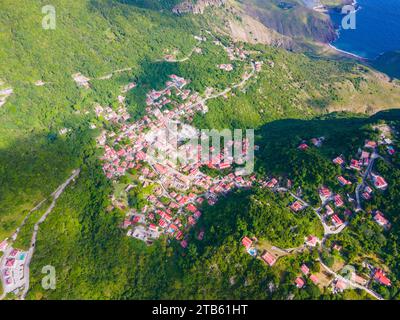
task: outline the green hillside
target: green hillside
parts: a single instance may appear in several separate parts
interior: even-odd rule
[[[331,60],[260,45],[235,43],[225,35],[204,32],[213,28],[199,16],[171,14],[170,9],[178,1],[114,0],[53,0],[57,15],[56,30],[43,30],[41,8],[48,3],[44,1],[20,0],[18,7],[12,0],[2,0],[0,15],[0,91],[11,87],[13,91],[0,109],[0,241],[12,234],[35,205],[48,197],[77,167],[82,170],[78,180],[65,190],[48,219],[41,225],[31,266],[31,288],[28,299],[145,299],[222,298],[286,299],[290,292],[297,299],[335,298],[329,292],[310,283],[306,291],[293,290],[293,283],[300,265],[305,261],[318,271],[316,249],[280,259],[276,269],[268,269],[261,260],[251,258],[239,244],[243,235],[260,237],[266,243],[289,248],[300,246],[308,234],[322,235],[321,226],[310,208],[295,217],[288,207],[293,198],[257,187],[233,193],[213,207],[205,205],[202,219],[190,235],[190,245],[185,252],[175,240],[169,243],[163,238],[150,246],[126,236],[125,231],[120,228],[125,212],[110,208],[113,185],[103,174],[95,139],[104,127],[113,125],[94,115],[95,104],[118,108],[117,98],[123,86],[134,81],[138,85],[126,94],[126,104],[133,121],[145,114],[145,94],[154,89],[161,89],[172,73],[189,79],[188,88],[202,94],[211,86],[217,93],[240,81],[244,73],[251,70],[250,61],[264,61],[263,68],[242,87],[207,102],[209,113],[194,116],[194,124],[199,128],[255,128],[261,149],[256,162],[258,175],[278,175],[293,180],[294,187],[302,187],[305,198],[313,204],[318,201],[317,186],[324,183],[337,190],[336,175],[342,172],[333,166],[331,158],[339,153],[357,153],[356,145],[375,134],[370,125],[380,119],[399,120],[396,111],[367,117],[380,110],[400,108],[400,88],[369,68],[351,60]],[[343,257],[357,262],[364,251],[379,256],[396,277],[400,278],[396,248],[400,242],[396,234],[379,237],[375,227],[366,227],[382,244],[381,250],[356,230],[357,219],[349,232],[356,233],[359,238],[355,244],[349,242],[346,234],[338,240],[346,244]],[[225,48],[214,43],[216,39],[227,46],[234,45],[247,52],[249,58],[232,61],[232,72],[224,72],[217,66],[229,62]],[[397,191],[389,191],[389,198],[377,197],[374,203],[387,211],[396,231],[399,227],[391,203],[400,201]],[[33,225],[46,207],[42,207],[29,218],[16,243],[22,249],[28,248]],[[53,265],[57,271],[57,290],[44,291],[41,286],[43,265]],[[326,135],[326,148],[299,154],[297,146],[301,140]],[[391,185],[396,185],[400,172],[397,154],[391,164],[379,163],[380,170],[386,173]],[[88,88],[77,85],[73,78],[78,72],[89,79]],[[381,294],[393,299],[399,287],[397,281],[391,290]],[[207,231],[203,242],[194,239],[202,227]],[[351,291],[347,295],[365,298],[365,292]],[[165,55],[173,55],[176,62],[164,60]],[[197,42],[195,35],[204,35],[205,41]],[[354,113],[330,113],[338,110],[348,110]],[[332,262],[330,251],[323,255]],[[277,290],[266,290],[271,284]]]
[[[151,246],[129,239],[118,226],[124,217],[117,209],[109,213],[105,209],[109,203],[108,195],[111,190],[109,184],[95,163],[87,162],[83,168],[83,175],[74,186],[63,195],[57,207],[44,225],[39,237],[32,267],[32,288],[28,298],[34,299],[286,299],[292,293],[295,299],[330,299],[347,298],[368,299],[364,292],[351,290],[339,295],[332,295],[330,288],[322,289],[309,282],[306,290],[294,289],[293,282],[302,263],[307,263],[315,272],[319,272],[316,250],[281,258],[273,268],[268,268],[262,261],[251,258],[240,245],[242,235],[255,236],[282,248],[299,246],[305,236],[311,233],[319,236],[321,232],[318,221],[310,210],[295,215],[288,209],[289,197],[258,188],[248,191],[238,191],[221,200],[215,207],[205,207],[203,219],[192,231],[189,240],[190,246],[184,251],[174,240],[168,247],[163,240]],[[357,152],[357,145],[374,134],[370,126],[388,115],[378,115],[370,118],[347,114],[333,114],[326,117],[309,120],[281,120],[272,122],[259,130],[257,134],[262,151],[257,157],[257,171],[293,178],[294,186],[301,185],[306,195],[313,201],[317,194],[317,185],[324,184],[332,187],[337,192],[342,192],[335,181],[338,169],[330,160],[340,152],[350,155]],[[400,241],[395,230],[399,227],[395,209],[389,205],[400,200],[398,193],[394,187],[388,199],[378,198],[380,208],[386,211],[393,222],[393,231],[385,235],[372,221],[368,224],[364,213],[352,217],[350,227],[341,235],[328,238],[330,244],[340,241],[345,247],[343,255],[326,252],[325,259],[347,259],[351,263],[356,263],[362,257],[377,253],[390,268],[392,276],[400,277],[396,247]],[[41,286],[41,266],[49,264],[56,267],[58,278],[56,290],[44,291]],[[300,140],[325,135],[326,140],[321,150],[315,149],[302,153],[296,149]],[[395,186],[400,170],[397,162],[391,165],[392,175],[382,172]],[[387,292],[385,288],[378,288],[386,298],[394,298],[400,285],[396,282]],[[200,230],[206,230],[204,241],[198,241],[196,237]],[[390,114],[389,119],[399,121],[398,112]],[[277,289],[270,291],[265,289],[272,284]],[[351,241],[347,238],[349,233],[353,234]],[[380,245],[375,243],[379,237]]]
[[[45,30],[40,27],[43,16],[40,9],[48,3],[44,1],[21,1],[17,7],[14,1],[4,0],[0,14],[0,24],[2,28],[0,35],[0,79],[14,91],[0,111],[0,215],[1,219],[0,238],[4,238],[16,228],[26,212],[48,195],[67,177],[72,169],[79,166],[86,145],[95,133],[87,128],[93,115],[85,113],[92,110],[94,102],[105,103],[115,99],[122,85],[144,73],[144,61],[160,58],[167,49],[179,48],[182,52],[189,51],[195,42],[192,35],[196,33],[196,27],[187,19],[140,9],[135,6],[119,4],[115,1],[92,0],[88,1],[75,1],[59,0],[53,2],[57,15],[57,30]],[[132,70],[116,74],[109,80],[95,82],[92,90],[78,89],[71,76],[79,72],[90,78],[102,77],[114,71],[130,67]],[[72,129],[70,133],[60,136],[58,131],[63,128]],[[37,80],[45,81],[45,86],[34,86]]]

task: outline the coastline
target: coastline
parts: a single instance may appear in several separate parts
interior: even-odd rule
[[[335,50],[335,51],[350,57],[355,58],[359,60],[366,61],[371,61],[371,59],[366,58],[350,52],[340,49],[336,47],[331,43],[326,44],[332,49]]]
[[[335,40],[329,43],[328,44],[329,47],[337,52],[349,57],[355,58],[359,60],[366,61],[371,61],[371,59],[364,57],[361,56],[351,52],[340,49],[334,45],[334,42],[340,38],[340,31],[342,30],[342,26],[341,28],[340,24],[338,28],[336,28],[336,32],[337,36]],[[355,12],[357,12],[362,9],[362,7],[358,5],[358,4],[357,0],[353,0],[351,4],[351,5],[355,7]],[[329,17],[333,10],[337,15],[337,10],[341,11],[339,10],[340,6],[335,8],[331,8],[327,10],[327,15],[328,13]]]

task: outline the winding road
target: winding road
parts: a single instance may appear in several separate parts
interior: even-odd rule
[[[21,300],[24,300],[29,289],[29,266],[35,250],[35,245],[40,224],[43,223],[54,208],[58,199],[62,194],[65,190],[68,185],[80,174],[80,169],[75,169],[70,177],[62,184],[51,194],[52,202],[48,209],[46,211],[36,223],[34,227],[33,233],[31,238],[30,247],[27,253],[26,261],[24,267],[24,279],[25,283],[24,285],[24,289],[21,296]],[[23,223],[19,226],[14,234],[15,238],[13,240],[15,241],[21,228],[25,223],[30,214],[41,207],[42,205],[47,199],[46,199],[41,202],[34,208],[30,212],[28,216],[24,219]],[[4,293],[0,296],[0,300],[4,299],[7,293],[3,292]],[[3,275],[1,274],[0,276],[3,284],[4,282]],[[2,258],[0,263],[3,263],[3,259]],[[7,255],[3,255],[3,258]],[[4,290],[4,284],[3,287]]]

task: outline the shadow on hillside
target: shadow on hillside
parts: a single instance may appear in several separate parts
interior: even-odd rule
[[[318,117],[311,120],[287,119],[274,121],[265,125],[255,132],[256,136],[256,144],[260,146],[260,151],[257,157],[262,160],[257,163],[258,167],[265,167],[268,171],[275,165],[282,167],[290,165],[284,161],[290,151],[297,150],[298,145],[303,141],[312,146],[310,139],[315,138],[324,137],[323,148],[319,149],[322,153],[329,157],[337,156],[341,154],[352,154],[358,146],[363,145],[364,141],[368,134],[374,134],[369,125],[380,120],[400,120],[400,109],[392,109],[379,112],[370,117],[342,112],[344,113],[334,113]]]
[[[91,132],[77,129],[61,137],[55,133],[46,133],[34,135],[27,138],[15,140],[5,149],[0,150],[0,218],[1,226],[0,233],[14,231],[25,215],[31,209],[42,200],[50,195],[71,173],[73,169],[80,167],[84,158],[90,150],[88,147],[92,139]]]
[[[388,75],[390,78],[395,79],[399,79],[400,81],[400,51],[396,51],[394,52],[387,52],[378,57],[377,59],[371,62],[371,66],[377,70]]]
[[[157,62],[145,60],[140,63],[141,69],[141,73],[137,74],[136,77],[137,86],[128,92],[126,99],[129,111],[133,117],[133,119],[138,119],[144,115],[146,104],[146,97],[147,93],[154,89],[155,90],[160,90],[165,88],[165,83],[170,80],[169,76],[173,74],[179,74],[179,68],[177,63],[168,63],[163,61]]]

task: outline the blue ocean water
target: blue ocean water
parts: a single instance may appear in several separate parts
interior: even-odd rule
[[[400,0],[358,0],[357,2],[360,8],[356,13],[356,29],[339,30],[339,37],[332,45],[338,49],[369,59],[375,59],[381,54],[389,51],[400,50]],[[331,16],[334,22],[339,26],[341,25],[342,15],[338,13],[332,13]]]

